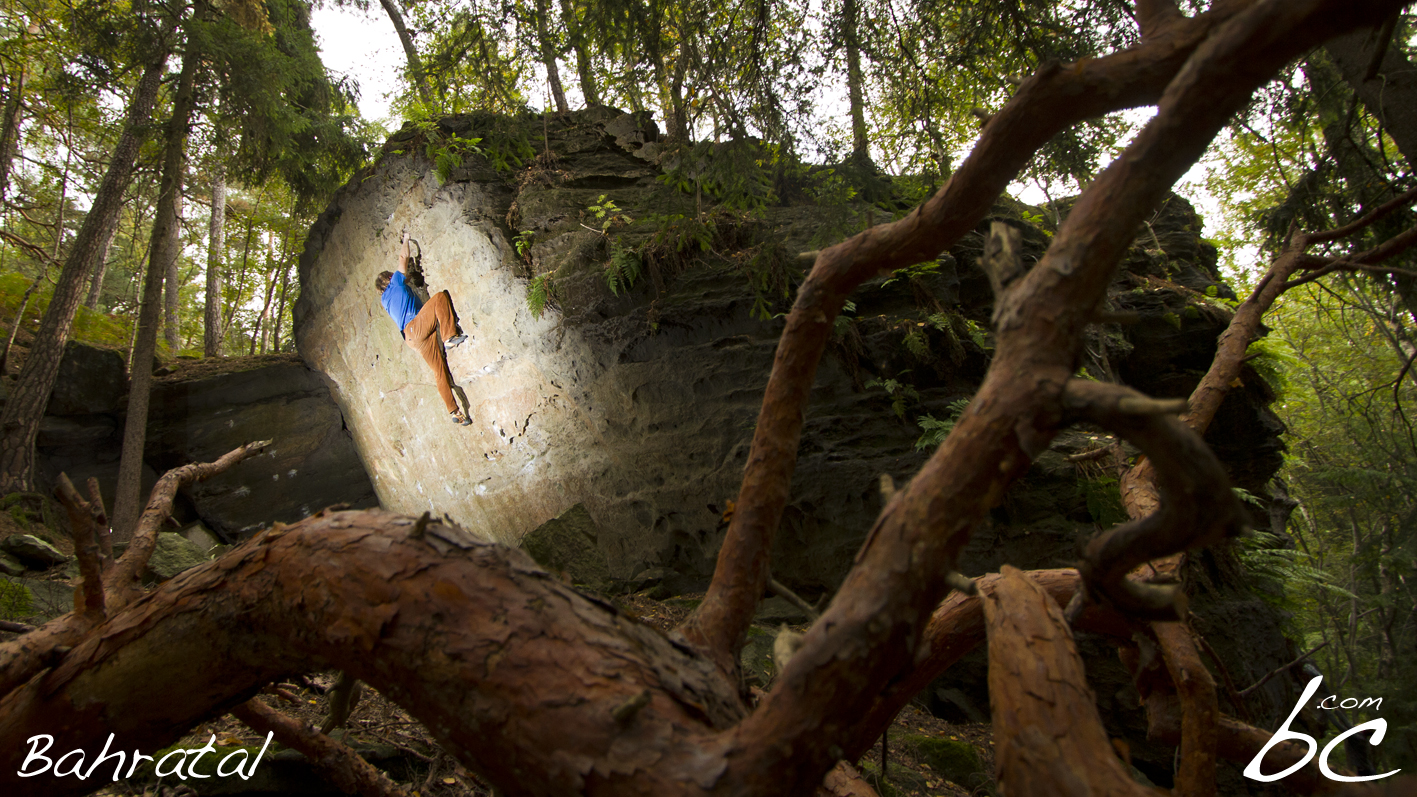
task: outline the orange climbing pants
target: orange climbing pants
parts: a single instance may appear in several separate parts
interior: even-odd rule
[[[451,378],[445,356],[444,341],[461,333],[449,293],[445,290],[432,296],[403,329],[403,335],[408,345],[419,353],[434,373],[438,390],[449,413],[458,409],[451,387]]]

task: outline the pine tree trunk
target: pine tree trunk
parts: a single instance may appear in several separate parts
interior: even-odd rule
[[[381,4],[390,18],[394,26],[408,61],[411,78],[423,103],[428,106],[432,105],[432,98],[427,84],[426,75],[403,18],[393,0],[380,0]]]
[[[109,228],[101,248],[100,253],[91,276],[88,295],[84,302],[84,306],[91,310],[97,310],[98,302],[100,297],[108,263],[108,256],[119,227],[119,222],[116,218],[114,223]]]
[[[179,258],[181,247],[176,245],[171,252],[171,257],[163,261],[156,261],[164,264],[164,282],[165,286],[164,307],[164,337],[170,354],[175,356],[181,349],[180,328],[180,287]],[[178,227],[172,232],[175,239],[180,233],[180,220],[182,213],[182,174],[178,173],[176,184],[176,193],[173,197],[173,219],[177,221]]]
[[[225,198],[226,188],[224,169],[218,165],[212,179],[211,213],[209,229],[209,245],[206,274],[206,290],[204,312],[204,357],[218,357],[222,336],[220,313],[222,285],[221,274],[224,239]]]
[[[178,203],[181,190],[187,137],[195,105],[194,78],[200,55],[196,47],[190,47],[184,57],[172,113],[167,128],[158,204],[155,214],[150,248],[151,260],[147,272],[133,351],[128,408],[113,517],[114,540],[125,541],[131,537],[139,516],[141,476],[152,375],[152,364],[156,347],[163,283],[169,264],[177,259],[180,247],[178,239]]]
[[[859,27],[857,0],[844,0],[843,11],[843,23],[847,65],[848,96],[851,120],[852,144],[852,159],[859,163],[869,162],[869,151],[864,113],[863,82],[860,60]]]
[[[23,102],[24,89],[28,76],[23,53],[24,36],[38,33],[38,27],[32,24],[26,32],[20,35],[19,46],[21,61],[9,86],[0,125],[0,204],[4,201],[8,194],[9,176],[14,157],[18,150],[20,118]]]
[[[103,250],[102,244],[117,220],[147,124],[157,98],[164,67],[162,58],[147,66],[130,103],[124,127],[103,180],[73,244],[19,380],[0,417],[0,493],[33,490],[34,444],[42,416],[51,394],[85,280],[90,275]]]
[[[561,0],[563,22],[567,29],[571,45],[576,57],[578,77],[586,106],[599,105],[601,101],[584,33],[584,27],[571,0]]]
[[[549,6],[547,0],[536,0],[535,15],[536,30],[542,62],[547,70],[549,84],[559,113],[567,113],[569,109],[559,74],[555,49],[552,43],[548,29]]]
[[[291,262],[287,262],[282,271],[282,278],[278,304],[274,319],[274,323],[272,339],[272,352],[279,353],[281,344],[280,339],[284,313],[287,303]]]
[[[1381,43],[1372,28],[1353,32],[1329,41],[1325,48],[1347,83],[1358,95],[1366,107],[1382,124],[1409,163],[1417,162],[1417,67],[1405,56],[1400,48],[1389,44],[1377,62],[1377,72],[1368,71],[1378,56],[1377,48]]]

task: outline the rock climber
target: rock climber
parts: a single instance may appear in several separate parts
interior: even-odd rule
[[[461,330],[449,293],[445,290],[433,295],[425,305],[406,284],[406,270],[410,255],[409,234],[407,230],[403,232],[397,273],[385,271],[376,276],[375,287],[381,292],[381,304],[400,329],[406,343],[421,355],[434,373],[438,390],[453,421],[461,426],[472,423],[458,405],[451,390],[451,378],[444,350],[460,344],[468,338]]]

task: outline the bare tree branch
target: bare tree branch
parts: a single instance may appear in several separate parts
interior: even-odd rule
[[[993,720],[997,779],[1004,794],[1055,795],[1062,797],[1140,797],[1156,793],[1136,782],[1112,749],[1083,670],[1083,665],[1058,605],[1022,572],[1006,564],[994,592],[982,602],[989,629],[989,686]]]
[[[408,797],[409,792],[396,784],[352,749],[295,719],[267,706],[260,698],[253,698],[231,710],[232,715],[259,733],[271,733],[280,744],[300,751],[327,780],[346,793],[357,794],[367,797]]]
[[[1228,20],[1252,4],[1252,0],[1229,0],[1180,25],[1168,36],[1116,54],[1068,65],[1048,64],[1027,81],[990,121],[976,146],[947,183],[931,199],[900,221],[879,225],[814,255],[814,267],[800,288],[781,338],[757,426],[736,510],[720,551],[714,577],[705,599],[680,629],[685,639],[718,657],[721,666],[730,671],[766,580],[771,541],[786,502],[809,391],[836,317],[850,291],[872,276],[932,258],[975,227],[1016,174],[1053,135],[1080,120],[1129,107],[1154,103],[1196,48]]]

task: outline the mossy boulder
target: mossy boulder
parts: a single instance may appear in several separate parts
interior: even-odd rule
[[[573,583],[598,588],[605,586],[611,579],[605,559],[599,548],[600,528],[582,504],[575,504],[560,515],[542,524],[523,539],[523,546],[537,563],[556,573],[568,575]]]
[[[156,544],[144,575],[144,580],[151,583],[164,581],[192,567],[205,563],[208,559],[206,552],[176,532],[163,532],[158,535]]]
[[[878,792],[883,797],[896,797],[914,792],[925,792],[928,788],[927,779],[919,773],[899,764],[888,762],[885,780],[881,780],[879,766],[872,762],[862,762],[861,770],[864,777]]]
[[[49,543],[34,535],[18,534],[7,538],[0,543],[0,549],[10,554],[30,567],[45,568],[68,561],[68,557]]]
[[[918,759],[947,780],[972,791],[988,783],[990,778],[976,750],[967,742],[923,735],[908,735],[902,741],[903,745],[910,748]]]
[[[33,602],[31,593],[25,585],[14,580],[0,578],[0,619],[17,620],[31,615],[33,611],[32,606]]]

